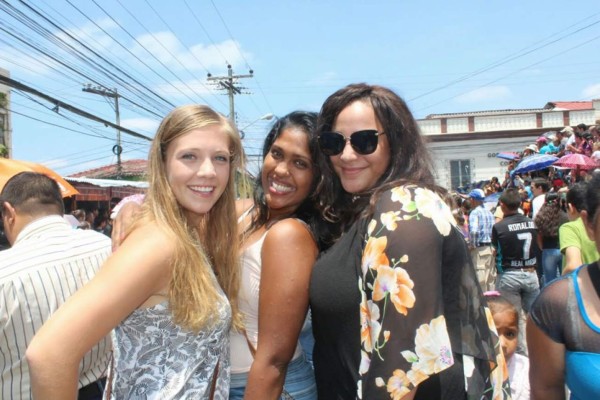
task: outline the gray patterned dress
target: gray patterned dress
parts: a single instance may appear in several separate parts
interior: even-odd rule
[[[229,359],[229,332],[231,321],[231,310],[225,295],[221,292],[219,319],[213,327],[195,334],[173,323],[171,313],[166,302],[144,309],[137,309],[112,332],[112,340],[114,351],[114,371],[110,399],[210,399],[210,389],[217,364],[219,365],[214,400],[226,400],[228,396],[230,376]]]

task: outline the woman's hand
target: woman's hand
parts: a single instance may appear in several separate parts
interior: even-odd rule
[[[124,203],[119,210],[113,222],[113,228],[111,237],[112,243],[112,247],[113,253],[119,247],[125,238],[128,231],[137,214],[141,208],[141,205],[134,201],[129,201],[131,202]]]

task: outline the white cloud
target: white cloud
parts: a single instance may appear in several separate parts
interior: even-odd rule
[[[89,22],[79,27],[71,28],[66,30],[67,33],[83,42],[86,46],[96,49],[100,48],[105,49],[113,46],[113,40],[103,31],[108,31],[108,32],[116,30],[118,26],[114,21],[109,18],[102,18],[94,22],[96,23]],[[55,35],[60,39],[74,44],[73,40],[65,33],[60,32]]]
[[[595,99],[600,98],[600,83],[592,85],[585,87],[582,92],[582,96],[587,99]]]
[[[464,104],[465,103],[475,103],[484,101],[488,101],[501,100],[510,97],[511,93],[509,88],[505,86],[486,86],[488,87],[479,88],[459,96],[455,100],[456,102]]]
[[[133,44],[132,52],[142,59],[148,58],[148,51],[161,62],[164,64],[171,66],[177,66],[181,68],[173,56],[177,57],[182,50],[180,43],[175,35],[168,31],[163,31],[150,34],[144,34],[137,37],[137,42]]]
[[[231,40],[227,40],[215,45],[206,45],[199,43],[186,48],[172,32],[168,31],[163,31],[154,33],[141,35],[136,38],[138,42],[133,45],[132,52],[141,58],[148,58],[148,51],[163,64],[174,70],[180,71],[183,70],[206,73],[207,70],[214,74],[225,72],[227,67],[225,60],[233,65],[245,65],[245,60],[252,60],[252,54],[243,51],[243,58],[238,49],[239,43]]]
[[[181,59],[193,66],[199,62],[195,59],[199,59],[208,70],[225,71],[226,67],[225,60],[232,65],[245,65],[245,60],[252,62],[252,54],[244,51],[239,43],[231,40],[226,40],[221,43],[214,45],[210,45],[206,46],[201,44],[191,46],[188,53],[181,55]],[[233,71],[240,74],[248,73],[248,71]],[[238,47],[242,50],[243,58],[238,49]]]
[[[160,121],[147,118],[132,118],[128,119],[121,120],[121,126],[122,126],[135,131],[140,130],[154,133],[158,127],[160,123]]]

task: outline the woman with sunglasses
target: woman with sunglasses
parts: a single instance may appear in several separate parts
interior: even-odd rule
[[[404,101],[388,88],[363,84],[354,84],[338,90],[326,100],[320,112],[316,134],[321,151],[326,157],[320,160],[321,174],[318,190],[322,217],[336,224],[335,243],[318,258],[311,277],[310,298],[315,346],[313,356],[319,399],[426,399],[501,398],[509,396],[502,353],[472,265],[466,245],[449,208],[443,201],[444,190],[435,186],[429,155],[416,123]]]

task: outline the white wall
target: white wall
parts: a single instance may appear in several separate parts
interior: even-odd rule
[[[433,157],[437,183],[442,186],[449,189],[451,185],[450,174],[450,161],[455,160],[466,159],[470,160],[471,172],[471,182],[476,182],[489,179],[495,175],[502,182],[508,161],[495,157],[498,152],[521,152],[529,144],[534,143],[537,136],[530,137],[491,139],[474,139],[457,141],[429,143],[428,145]]]

